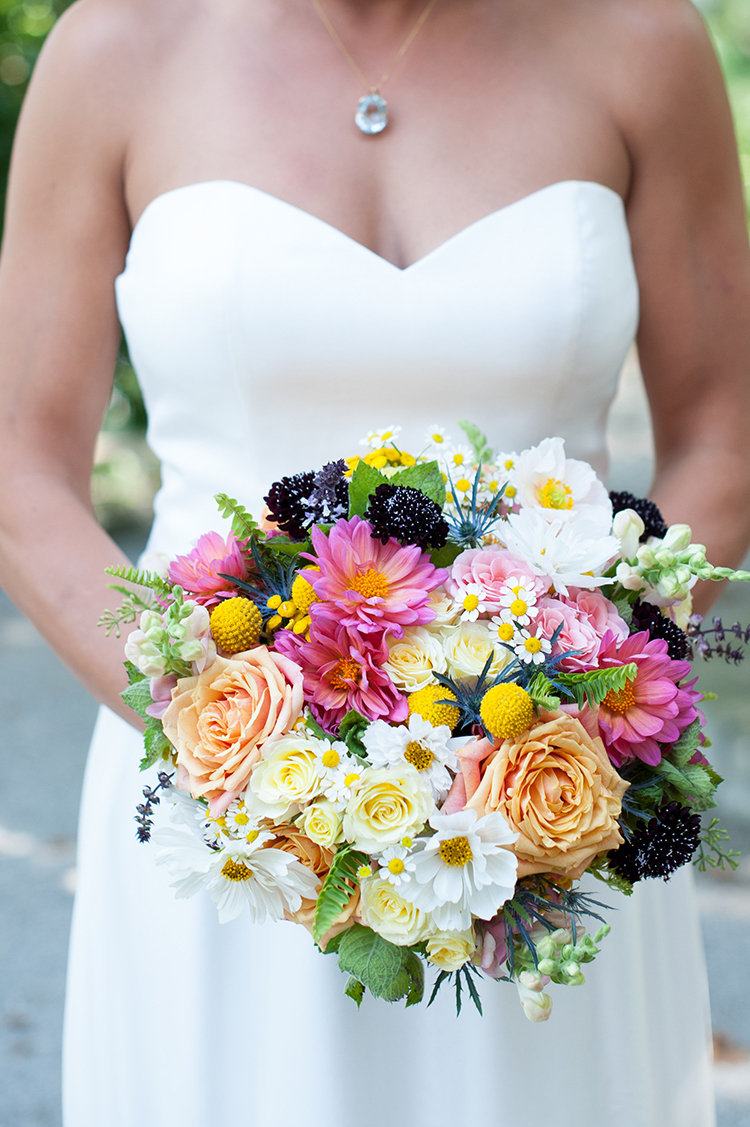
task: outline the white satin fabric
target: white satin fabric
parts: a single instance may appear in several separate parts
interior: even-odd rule
[[[485,982],[483,1019],[469,1005],[457,1020],[452,997],[443,993],[429,1011],[366,999],[358,1013],[332,958],[318,954],[305,930],[287,923],[253,927],[243,918],[221,928],[208,895],[176,902],[150,847],[136,843],[132,815],[145,779],[138,775],[139,736],[111,713],[101,710],[85,780],[79,839],[79,884],[73,926],[65,1032],[64,1127],[212,1127],[220,1121],[250,1127],[456,1127],[600,1127],[712,1127],[707,991],[690,873],[639,887],[630,901],[596,888],[614,906],[613,929],[582,988],[551,988],[556,1010],[546,1026],[528,1024],[509,985]],[[204,531],[223,527],[211,497],[221,490],[256,508],[273,479],[358,451],[358,441],[369,428],[401,422],[403,446],[418,453],[427,426],[442,422],[456,437],[459,416],[478,422],[497,449],[518,450],[551,434],[563,434],[569,451],[606,473],[605,423],[621,365],[636,330],[638,295],[622,201],[614,191],[593,182],[567,181],[551,185],[473,224],[403,271],[322,221],[257,189],[231,181],[211,181],[169,191],[150,203],[135,228],[125,271],[117,280],[118,307],[149,410],[149,442],[162,461],[163,477],[150,549],[182,553]]]

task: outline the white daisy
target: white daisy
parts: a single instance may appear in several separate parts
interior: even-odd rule
[[[551,651],[551,643],[543,637],[532,634],[527,629],[520,629],[514,644],[514,652],[519,660],[527,664],[542,664]]]
[[[500,616],[495,616],[491,619],[490,628],[493,645],[496,641],[505,646],[512,646],[517,642],[519,635],[519,628],[515,625],[513,621]]]
[[[515,473],[519,502],[525,508],[531,508],[539,512],[547,519],[583,519],[595,526],[600,533],[609,533],[612,521],[612,507],[607,490],[588,463],[566,458],[563,438],[546,438],[538,445],[522,452],[518,457]]]
[[[483,600],[485,596],[484,588],[475,583],[469,583],[461,586],[457,600],[462,609],[460,617],[460,621],[476,621],[480,614],[486,613],[487,607]]]
[[[499,616],[502,621],[514,622],[522,626],[527,626],[539,613],[536,606],[537,598],[534,588],[527,586],[521,577],[511,577],[500,593],[499,600],[502,609]]]
[[[249,834],[259,830],[260,824],[257,818],[247,809],[244,800],[240,798],[231,803],[220,821],[223,829],[233,837],[246,840]]]
[[[524,561],[531,572],[547,578],[559,593],[568,595],[568,585],[590,589],[610,582],[600,574],[619,553],[619,539],[603,534],[583,520],[572,522],[548,521],[536,510],[524,509],[519,512],[510,514],[500,528],[499,532],[506,547],[516,556]]]
[[[458,444],[440,452],[441,468],[447,471],[456,484],[456,477],[464,476],[474,478],[475,468],[473,464],[474,455],[470,446]]]
[[[377,875],[382,879],[387,881],[396,887],[409,884],[415,865],[414,860],[409,850],[402,845],[392,845],[385,849],[377,858],[380,867]]]
[[[425,437],[427,444],[431,447],[436,447],[445,449],[449,441],[446,434],[445,428],[435,425],[428,432]]]
[[[156,855],[156,862],[167,866],[177,898],[190,898],[203,888],[208,888],[218,909],[219,923],[226,923],[237,917],[244,907],[248,907],[252,923],[261,923],[267,919],[280,920],[299,909],[302,898],[316,899],[320,880],[288,852],[262,846],[274,836],[262,830],[253,842],[231,842],[218,851],[201,845],[191,834],[169,827],[154,834],[156,842],[163,847]]]
[[[518,835],[511,831],[501,814],[494,812],[479,818],[473,809],[447,815],[433,815],[428,824],[436,831],[433,837],[419,840],[420,849],[413,854],[414,873],[409,890],[411,901],[418,907],[430,913],[438,929],[464,931],[471,926],[472,916],[489,920],[514,893],[518,858],[502,846],[513,844]]]
[[[402,429],[400,426],[392,426],[378,430],[374,430],[367,433],[366,437],[359,441],[359,445],[364,446],[368,446],[374,450],[379,449],[388,443],[392,443]]]
[[[394,767],[402,765],[404,761],[412,765],[429,784],[436,802],[442,800],[447,794],[453,782],[450,771],[459,771],[459,765],[456,755],[458,749],[471,741],[472,737],[452,737],[450,729],[447,725],[434,726],[418,714],[412,713],[407,724],[393,726],[382,720],[373,721],[364,733],[363,738],[369,761],[373,767]]]
[[[347,757],[335,768],[327,772],[322,783],[322,794],[338,808],[346,806],[351,795],[351,788],[361,777],[363,768],[354,757]]]

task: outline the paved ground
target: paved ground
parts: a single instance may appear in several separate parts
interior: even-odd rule
[[[88,740],[96,706],[45,645],[39,635],[0,593],[0,949],[0,1127],[60,1127],[59,1056],[66,947],[75,878],[74,849],[78,798]],[[700,900],[712,992],[714,1022],[719,1052],[716,1068],[719,1127],[750,1127],[750,961],[746,957],[750,910],[750,745],[748,734],[750,663],[738,669],[708,666],[703,670],[705,686],[721,692],[721,725],[713,723],[714,756],[727,778],[724,806],[736,843],[748,857],[734,877],[701,881]],[[617,487],[647,488],[649,447],[637,385],[631,380],[619,404],[614,446]],[[734,590],[725,605],[728,618],[750,617],[750,592]],[[25,783],[30,764],[48,782],[41,794],[28,792]],[[29,696],[29,669],[33,669],[33,697]]]

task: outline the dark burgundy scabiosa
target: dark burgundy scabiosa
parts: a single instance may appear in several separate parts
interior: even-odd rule
[[[285,477],[273,483],[264,500],[269,510],[269,516],[290,539],[300,541],[307,539],[309,530],[314,523],[329,524],[348,514],[348,484],[344,476],[347,464],[342,460],[326,464],[318,473],[311,471]]]
[[[386,483],[377,487],[369,502],[366,518],[372,526],[372,537],[387,545],[389,538],[394,538],[403,545],[419,545],[422,549],[442,547],[446,541],[449,529],[439,506],[417,488]]]
[[[650,500],[643,498],[638,498],[628,492],[610,492],[609,496],[613,507],[613,515],[625,509],[632,509],[640,516],[644,523],[644,531],[640,539],[642,543],[652,536],[661,539],[666,535],[668,528],[658,507]]]
[[[647,630],[651,638],[661,638],[667,642],[669,656],[674,660],[690,660],[692,653],[690,644],[686,633],[671,619],[663,615],[658,607],[649,603],[636,600],[632,607],[632,632]]]
[[[633,884],[644,878],[668,877],[679,868],[690,861],[698,845],[701,827],[699,815],[675,801],[658,808],[648,823],[631,835],[631,840],[608,854],[609,865],[618,875]]]

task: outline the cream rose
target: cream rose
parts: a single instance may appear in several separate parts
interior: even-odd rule
[[[390,768],[366,768],[359,779],[352,786],[344,817],[343,828],[345,839],[367,853],[378,852],[388,845],[397,843],[402,837],[416,833],[435,809],[431,788],[415,769],[407,764]]]
[[[219,657],[200,675],[179,680],[163,719],[165,735],[176,748],[180,777],[193,796],[223,800],[224,807],[247,786],[248,779],[266,741],[280,737],[290,730],[300,713],[303,702],[303,674],[293,661],[261,645],[228,659]]]
[[[405,899],[393,885],[376,876],[365,878],[360,884],[362,922],[383,938],[397,946],[408,946],[423,939],[430,925],[430,916]]]
[[[291,853],[304,865],[322,880],[329,871],[334,855],[334,850],[319,845],[301,831],[297,825],[291,824],[274,827],[275,838],[271,847]],[[360,892],[357,888],[352,894],[347,904],[320,941],[319,946],[324,951],[330,939],[356,922],[360,922]],[[295,913],[287,912],[286,918],[305,927],[312,934],[317,900],[302,897],[301,907]]]
[[[245,799],[248,809],[254,814],[269,818],[280,818],[292,813],[296,813],[320,793],[322,785],[320,758],[328,748],[328,744],[314,737],[295,732],[267,745],[253,769]]]
[[[444,651],[451,675],[455,677],[479,677],[490,654],[494,650],[494,657],[490,669],[490,674],[493,678],[513,659],[513,655],[498,641],[496,631],[492,624],[485,620],[463,622],[454,627],[445,629],[442,634]]]
[[[318,799],[306,808],[299,822],[300,827],[309,838],[321,846],[330,847],[337,843],[342,837],[343,814],[328,799]]]
[[[463,931],[440,931],[431,933],[428,937],[426,947],[428,961],[442,970],[450,972],[457,970],[471,958],[475,950],[476,942],[473,930]]]
[[[506,740],[481,763],[481,780],[476,771],[463,772],[467,791],[466,807],[476,810],[479,815],[499,810],[519,837],[511,848],[518,858],[518,878],[540,872],[550,872],[574,879],[580,877],[596,854],[616,848],[623,840],[618,823],[622,797],[629,783],[620,778],[610,762],[600,738],[590,736],[579,720],[561,711],[541,712],[537,723],[517,737]]]
[[[414,627],[405,629],[403,639],[389,641],[389,657],[383,667],[395,685],[406,692],[414,692],[433,682],[433,671],[444,673],[446,669],[446,660],[442,645],[438,637],[423,627]]]
[[[434,617],[427,625],[428,630],[441,631],[444,626],[453,625],[458,621],[462,612],[462,606],[456,602],[442,585],[432,592],[428,606],[434,613]]]

